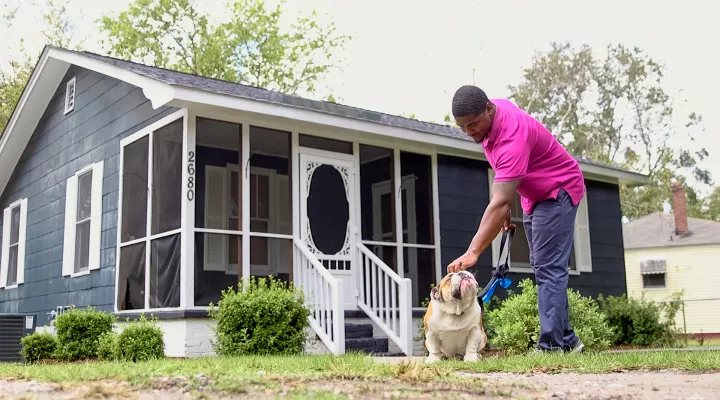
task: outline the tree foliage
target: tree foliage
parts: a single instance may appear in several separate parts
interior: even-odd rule
[[[509,88],[516,103],[544,123],[573,155],[650,175],[650,184],[639,188],[621,187],[622,213],[631,219],[661,210],[671,196],[670,185],[675,180],[687,183],[690,176],[702,184],[712,184],[710,173],[699,165],[708,155],[707,150],[692,151],[676,146],[672,141],[677,138],[688,138],[691,142],[702,127],[702,117],[694,113],[682,117],[677,110],[678,103],[664,88],[665,67],[638,48],[616,44],[608,45],[605,57],[599,57],[587,45],[576,49],[565,43],[553,43],[551,50],[535,54],[532,67],[525,69],[521,84]],[[690,207],[692,212],[701,215],[708,212],[706,201],[697,199],[694,187],[688,187],[690,197],[695,196],[696,207]]]
[[[340,65],[335,53],[350,37],[337,34],[335,25],[321,26],[314,11],[309,17],[298,17],[287,32],[280,29],[282,1],[274,10],[267,10],[262,0],[241,0],[227,5],[228,22],[212,24],[208,15],[198,10],[197,4],[191,0],[134,0],[126,10],[116,15],[105,15],[100,22],[101,29],[107,34],[110,53],[115,56],[194,74],[293,94],[301,92],[314,93],[318,82],[331,70]]]

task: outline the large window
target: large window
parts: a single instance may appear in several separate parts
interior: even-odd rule
[[[12,204],[4,210],[3,217],[2,256],[0,267],[0,288],[11,289],[24,282],[25,246],[27,218],[27,199],[22,199]]]
[[[78,276],[100,268],[102,212],[102,202],[104,162],[100,161],[80,170],[66,181],[66,197],[63,262],[62,272],[64,276]]]
[[[362,242],[401,276],[411,279],[413,287],[413,307],[420,307],[436,278],[436,253],[433,207],[432,163],[431,156],[371,146],[360,145],[360,168],[362,215]],[[396,171],[399,167],[400,180],[397,185]]]
[[[585,195],[578,208],[575,224],[575,232],[568,265],[568,270],[580,272],[592,272],[591,261],[587,203],[587,195]],[[516,225],[516,229],[512,244],[509,264],[512,272],[532,272],[530,257],[530,251],[523,219],[523,211],[521,205],[521,197],[516,192],[511,209],[511,220]],[[493,265],[497,265],[500,249],[502,231],[492,243],[493,259]],[[490,196],[492,196],[492,186],[494,179],[494,171],[490,168],[488,171],[490,188],[489,189]],[[503,251],[503,260],[505,256]]]
[[[180,272],[181,202],[184,194],[182,182],[182,162],[183,120],[179,113],[157,126],[152,126],[123,140],[121,144],[121,202],[119,219],[120,243],[117,294],[117,305],[119,310],[137,310],[180,307]]]

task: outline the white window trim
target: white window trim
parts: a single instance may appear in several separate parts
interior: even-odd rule
[[[576,266],[576,270],[569,270],[569,275],[578,275],[592,272],[592,264],[590,233],[588,215],[587,193],[586,192],[578,206],[577,216],[575,220],[574,239],[574,243]],[[491,244],[492,250],[492,263],[493,267],[497,266],[502,234],[501,231]],[[513,267],[511,260],[507,260],[510,267],[510,272],[534,274],[533,270],[530,266]],[[488,168],[489,196],[490,200],[492,197],[492,188],[495,174],[493,168]],[[512,221],[522,221],[522,217],[513,217]],[[582,260],[586,261],[584,264]]]
[[[101,250],[102,222],[103,216],[102,212],[104,169],[104,160],[87,166],[77,172],[66,181],[66,201],[62,276],[71,278],[88,275],[92,271],[100,269],[101,259]],[[92,172],[91,205],[89,251],[89,262],[87,270],[76,272],[75,267],[76,235],[76,228],[79,223],[76,219],[77,213],[78,178],[88,172]]]
[[[11,204],[4,210],[3,217],[2,255],[0,263],[0,288],[7,290],[19,287],[19,285],[24,284],[25,255],[26,235],[28,198],[23,198]],[[20,216],[18,236],[18,249],[17,274],[16,284],[8,286],[6,286],[9,266],[9,250],[10,246],[11,216],[12,210],[20,206]]]
[[[66,90],[64,98],[64,115],[66,115],[74,110],[77,96],[76,83],[76,77],[72,77],[66,84]],[[70,90],[72,86],[72,99],[70,99]]]

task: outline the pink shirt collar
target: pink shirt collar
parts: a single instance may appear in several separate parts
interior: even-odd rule
[[[490,132],[487,137],[483,141],[483,146],[486,146],[492,142],[494,142],[501,128],[503,118],[503,114],[499,105],[495,103],[493,103],[495,107],[495,113],[492,124]]]

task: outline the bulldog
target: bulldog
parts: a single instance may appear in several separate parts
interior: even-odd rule
[[[461,271],[456,273],[448,273],[431,292],[430,301],[424,317],[425,345],[430,355],[425,359],[427,363],[437,362],[445,358],[461,358],[467,362],[479,361],[480,353],[485,347],[488,340],[483,326],[482,311],[477,298],[479,287],[474,275],[466,271]]]

